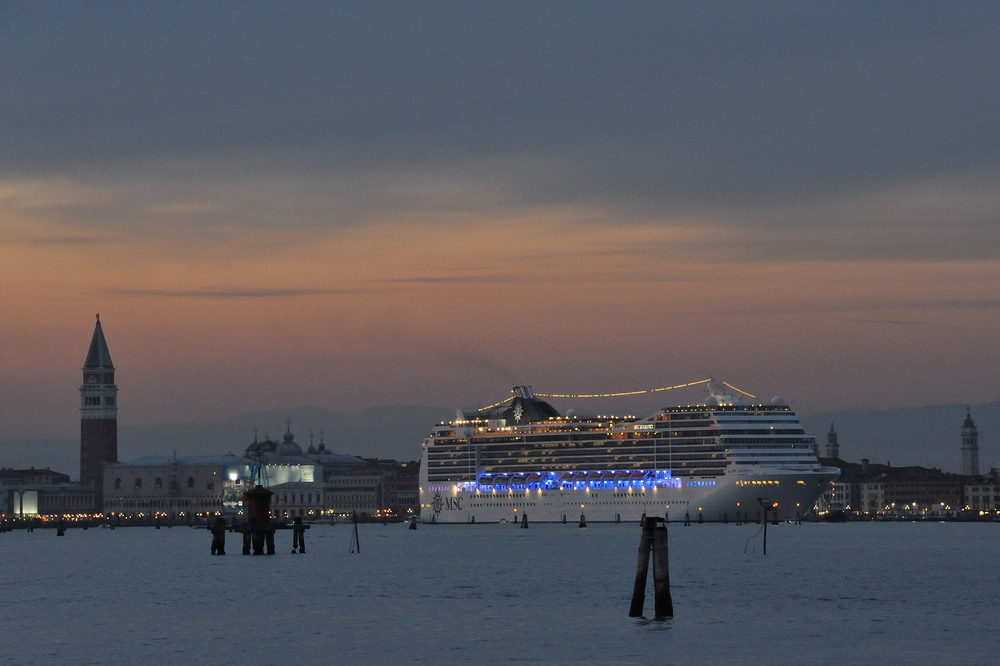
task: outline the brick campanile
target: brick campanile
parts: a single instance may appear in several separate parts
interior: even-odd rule
[[[81,400],[80,481],[82,485],[94,487],[95,492],[95,512],[103,512],[104,463],[117,462],[117,396],[118,388],[115,383],[115,371],[98,315],[89,350],[83,368],[83,383],[80,387]]]

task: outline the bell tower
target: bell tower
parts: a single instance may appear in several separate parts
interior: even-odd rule
[[[95,492],[95,512],[103,512],[104,463],[117,462],[117,396],[118,388],[115,383],[115,371],[98,315],[89,350],[83,368],[83,383],[79,388],[81,397],[80,479],[81,485],[94,487]]]
[[[978,431],[971,417],[971,413],[967,407],[967,415],[961,430],[962,448],[963,468],[962,472],[966,475],[979,476],[978,447]]]
[[[839,459],[839,449],[838,436],[832,423],[830,429],[827,435],[826,450],[827,454],[827,458],[832,458]]]

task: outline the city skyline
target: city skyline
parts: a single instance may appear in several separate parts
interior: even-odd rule
[[[187,457],[243,449],[252,432],[253,441],[275,441],[280,431],[282,438],[295,438],[292,428],[301,433],[302,446],[312,449],[318,440],[320,449],[373,458],[411,460],[419,450],[418,444],[428,433],[429,425],[452,416],[448,407],[440,406],[382,406],[355,413],[340,412],[315,406],[300,406],[277,410],[262,409],[207,421],[162,423],[126,427],[123,457],[118,457],[116,435],[108,442],[112,447],[100,455],[109,461]],[[827,431],[826,456],[851,461],[884,460],[887,467],[907,468],[914,466],[955,473],[961,439],[961,472],[975,476],[979,473],[978,429],[972,418],[972,406],[941,405],[881,411],[860,409],[801,416],[806,434],[814,436],[822,449],[822,433]],[[94,416],[117,415],[117,392],[111,355],[98,317],[83,369],[83,383],[79,385],[81,427],[79,443],[48,438],[1,439],[5,468],[71,470],[79,459],[80,478],[84,478],[84,462],[106,446],[92,437],[103,430],[94,430]],[[644,408],[633,409],[639,403],[651,404],[651,396],[659,395],[657,404],[671,404],[660,390],[617,396],[548,396],[560,412],[604,413],[600,409],[587,411],[588,406],[626,401],[631,408],[611,409],[609,413],[646,415]],[[1000,401],[975,406],[976,413],[985,415],[987,438],[985,465],[995,475],[995,438],[989,435],[999,431]],[[743,395],[739,387],[728,386],[734,396],[747,402],[768,402],[763,396]],[[707,380],[673,388],[687,394],[706,385]],[[835,423],[847,437],[845,455],[841,455]],[[955,416],[965,412],[959,439],[954,429]],[[830,435],[838,452],[830,453]],[[716,391],[724,386],[714,381]],[[95,371],[112,373],[94,376]],[[267,427],[284,424],[272,431]]]
[[[1000,321],[1000,215],[996,63],[1000,11],[988,4],[797,3],[522,6],[418,4],[273,6],[265,4],[71,5],[42,2],[0,9],[1,112],[7,123],[0,140],[0,245],[3,249],[4,439],[76,435],[79,375],[97,312],[116,361],[123,425],[201,421],[244,412],[312,404],[345,411],[399,404],[465,407],[503,398],[516,383],[559,394],[643,390],[717,377],[766,398],[781,393],[802,415],[858,407],[881,409],[995,401]]]

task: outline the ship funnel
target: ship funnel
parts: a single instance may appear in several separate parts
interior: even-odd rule
[[[512,389],[515,396],[523,399],[534,399],[532,388],[531,386],[516,386]]]

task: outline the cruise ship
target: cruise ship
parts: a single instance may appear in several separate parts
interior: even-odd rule
[[[751,404],[751,396],[722,381],[702,380],[708,386],[703,404],[667,407],[648,417],[562,415],[542,398],[555,396],[534,393],[530,386],[515,386],[509,399],[472,413],[459,412],[453,421],[439,423],[423,442],[420,475],[420,520],[426,523],[569,522],[573,523],[639,521],[644,516],[660,516],[669,521],[715,522],[802,519],[812,513],[816,501],[839,474],[839,469],[820,465],[814,436],[806,434],[792,408],[778,396],[767,404]]]

